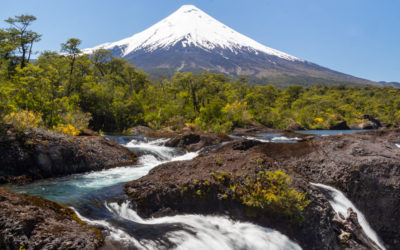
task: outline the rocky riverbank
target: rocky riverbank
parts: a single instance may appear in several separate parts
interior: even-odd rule
[[[343,191],[365,215],[367,219],[389,249],[399,249],[399,226],[395,219],[399,217],[400,157],[400,149],[394,144],[400,141],[400,130],[381,130],[358,134],[323,137],[298,143],[263,143],[247,140],[230,142],[217,149],[189,161],[168,163],[158,166],[147,175],[126,185],[126,191],[132,198],[134,208],[143,216],[161,216],[182,213],[227,214],[235,218],[254,222],[261,225],[274,228],[294,239],[305,249],[374,249],[373,244],[366,242],[359,231],[349,232],[359,226],[347,226],[354,216],[351,212],[348,219],[334,219],[334,212],[328,203],[327,198],[322,192],[308,183],[317,182],[333,185]],[[260,172],[265,173],[280,170],[291,178],[289,191],[304,194],[309,204],[297,204],[295,201],[294,205],[306,205],[303,210],[291,210],[292,213],[283,213],[279,208],[279,203],[262,207],[249,203],[240,191],[246,191],[246,183],[257,184]],[[343,239],[343,232],[347,232],[347,236]]]
[[[35,128],[24,131],[18,131],[9,126],[0,137],[0,183],[24,183],[39,179],[63,176],[71,174],[78,173],[134,164],[136,160],[135,154],[124,147],[114,142],[107,140],[100,136],[67,136],[58,134]]]
[[[0,188],[0,249],[98,249],[103,243],[103,238],[101,232],[97,229],[87,225],[79,219],[71,209],[57,203],[38,197],[14,193],[4,188]]]

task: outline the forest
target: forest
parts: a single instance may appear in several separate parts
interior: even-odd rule
[[[192,126],[202,131],[210,131],[220,133],[229,133],[234,128],[255,125],[286,129],[296,123],[307,129],[325,129],[342,121],[352,124],[363,121],[364,115],[369,115],[385,123],[400,124],[400,89],[385,87],[334,85],[301,86],[295,85],[280,89],[274,85],[248,84],[246,77],[232,79],[224,75],[208,72],[196,74],[188,72],[177,72],[173,77],[153,79],[123,59],[113,57],[108,51],[101,49],[90,55],[84,54],[80,51],[81,40],[72,38],[60,45],[60,51],[43,51],[32,61],[33,46],[40,41],[41,35],[29,29],[36,17],[29,15],[21,15],[5,20],[9,27],[0,30],[0,124],[12,124],[17,127],[38,127],[66,134],[76,135],[81,129],[86,128],[109,133],[121,133],[137,125],[145,125],[154,129],[167,128],[179,130],[186,126]]]

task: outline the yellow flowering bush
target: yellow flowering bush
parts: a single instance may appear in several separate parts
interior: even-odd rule
[[[252,179],[247,179],[245,185],[241,186],[240,191],[240,198],[244,204],[255,207],[266,208],[270,208],[276,211],[279,211],[287,215],[296,214],[302,211],[311,201],[306,200],[306,195],[293,189],[290,185],[291,179],[288,175],[280,170],[275,171],[260,171],[257,176],[256,180]]]
[[[248,177],[244,180],[237,176],[233,176],[231,173],[222,171],[218,173],[212,172],[211,176],[218,185],[220,194],[228,194],[231,198],[239,201],[245,205],[250,207],[254,207],[269,211],[280,213],[296,219],[300,224],[303,220],[302,211],[309,205],[310,201],[306,199],[306,194],[305,194],[294,189],[290,186],[292,179],[285,173],[280,170],[274,171],[260,171],[255,177]]]
[[[61,125],[55,126],[53,126],[53,131],[64,134],[69,135],[75,136],[79,134],[80,130],[74,126],[70,124],[65,124],[67,125],[62,124]]]
[[[248,111],[247,102],[240,102],[236,101],[232,104],[228,103],[225,106],[222,110],[222,112],[225,116],[227,121],[231,121],[233,123],[232,125],[236,127],[237,126],[241,127],[250,122],[252,118]]]
[[[14,126],[15,128],[24,130],[30,127],[40,127],[42,124],[42,114],[38,113],[35,113],[31,111],[23,110],[24,111],[12,112],[9,114],[4,116],[4,121],[6,124],[10,124]]]
[[[319,117],[315,118],[314,117],[314,121],[317,123],[321,123],[325,120],[323,118]]]

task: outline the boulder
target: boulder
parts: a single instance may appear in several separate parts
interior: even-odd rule
[[[336,214],[333,219],[334,225],[335,230],[339,233],[338,239],[348,248],[353,249],[361,249],[382,250],[379,246],[366,235],[358,221],[358,217],[357,213],[350,208],[348,208],[347,212],[347,216],[345,217],[341,214]]]
[[[154,130],[150,128],[145,126],[139,126],[141,125],[137,126],[136,126],[128,130],[128,135],[133,136],[148,136],[150,134],[154,133]]]
[[[115,142],[106,139],[100,136],[85,136],[81,137],[69,136],[54,133],[39,129],[31,129],[25,132],[18,131],[10,127],[6,134],[1,137],[0,144],[0,183],[13,182],[22,183],[44,178],[65,176],[70,174],[79,173],[135,164],[136,160],[135,154],[126,148]]]
[[[286,129],[295,131],[300,130],[305,130],[304,127],[303,128],[300,124],[296,123],[294,123],[292,124]]]
[[[377,129],[381,127],[382,127],[382,125],[380,121],[376,119],[371,116],[367,115],[362,116],[364,117],[362,118],[366,120],[366,121],[356,124],[354,124],[350,125],[350,129]]]
[[[348,130],[350,129],[349,126],[348,127],[346,121],[342,121],[340,122],[330,126],[329,129],[330,130]]]
[[[92,249],[96,249],[103,245],[104,240],[100,231],[93,227],[89,226],[79,219],[73,210],[60,204],[38,197],[21,194],[17,194],[4,188],[0,188],[0,249]]]
[[[194,133],[190,132],[180,135],[179,135],[171,139],[165,143],[165,146],[174,147],[180,147],[192,152],[197,151],[207,146],[210,146],[218,144],[225,141],[229,141],[233,139],[227,136],[222,134],[206,133],[205,134],[198,132]]]
[[[356,130],[369,129],[375,129],[379,128],[376,124],[370,121],[366,121],[361,123],[355,124],[349,125],[350,129]]]
[[[264,126],[249,126],[251,127],[243,128],[236,128],[232,131],[232,135],[239,136],[253,136],[257,134],[264,133],[280,133],[281,131],[281,130],[269,128]]]
[[[82,129],[79,133],[79,136],[101,136],[98,133],[90,129],[84,128],[86,129]]]

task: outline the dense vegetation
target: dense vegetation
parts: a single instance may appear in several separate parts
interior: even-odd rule
[[[195,126],[204,131],[228,132],[234,128],[260,124],[271,127],[285,128],[297,123],[308,129],[325,128],[344,120],[349,124],[362,121],[364,115],[368,114],[384,122],[395,124],[400,123],[400,89],[369,87],[350,87],[345,85],[327,86],[318,85],[309,87],[293,86],[283,89],[274,86],[248,85],[245,78],[232,80],[220,74],[206,72],[198,74],[188,73],[176,73],[172,78],[154,81],[123,59],[115,58],[106,50],[99,50],[91,55],[84,55],[79,51],[80,40],[72,38],[61,45],[60,53],[46,51],[41,53],[36,61],[31,62],[32,47],[40,39],[40,35],[29,30],[29,26],[36,18],[27,14],[5,20],[11,27],[7,29],[0,29],[0,119],[23,126],[39,126],[70,134],[76,134],[78,130],[88,126],[92,129],[110,132],[120,132],[136,125],[146,125],[156,129],[167,127],[178,130],[186,125]]]

